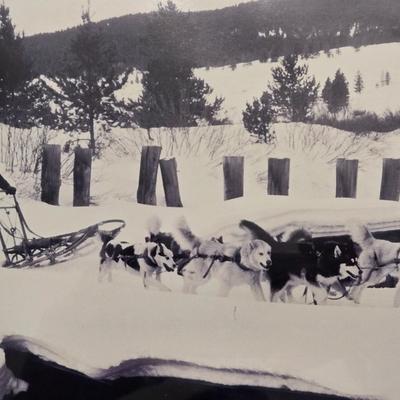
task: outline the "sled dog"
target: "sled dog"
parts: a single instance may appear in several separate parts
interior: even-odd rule
[[[265,297],[261,284],[261,278],[267,278],[266,272],[271,266],[271,248],[267,243],[261,240],[253,240],[247,241],[240,247],[224,244],[222,239],[203,240],[195,235],[188,226],[185,220],[181,220],[178,227],[179,231],[192,248],[191,256],[187,263],[181,268],[181,274],[184,281],[183,292],[195,294],[198,287],[206,283],[211,279],[218,279],[220,284],[218,294],[224,297],[228,296],[233,287],[245,284],[249,286],[255,299],[259,301],[265,301]],[[268,285],[268,279],[266,279]]]
[[[349,221],[349,227],[352,239],[361,247],[361,252],[358,259],[358,262],[361,273],[358,284],[350,290],[350,296],[356,304],[360,303],[361,296],[364,289],[369,286],[375,285],[384,280],[389,275],[399,271],[400,243],[396,243],[385,240],[376,239],[369,230],[366,225],[358,221]]]
[[[329,288],[333,287],[341,291],[343,287],[338,280],[347,277],[345,265],[354,265],[356,255],[353,250],[352,243],[337,241],[329,238],[318,245],[309,231],[303,228],[296,229],[288,234],[285,242],[278,241],[253,221],[241,220],[240,227],[250,233],[251,237],[268,241],[272,249],[272,265],[269,271],[271,290],[271,300],[275,302],[280,301],[294,301],[292,291],[296,286],[304,285],[311,293],[315,304],[323,304],[327,301]]]
[[[154,242],[148,241],[143,245],[134,245],[124,241],[117,241],[115,240],[109,241],[107,237],[102,238],[103,244],[100,253],[99,276],[100,283],[106,276],[111,283],[112,278],[112,267],[113,263],[121,264],[139,272],[145,288],[150,286],[154,286],[163,291],[171,291],[161,281],[161,273],[174,271],[176,267],[173,257],[172,251],[163,244],[159,244]],[[141,251],[137,250],[142,247]]]

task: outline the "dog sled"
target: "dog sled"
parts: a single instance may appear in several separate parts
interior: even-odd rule
[[[73,232],[65,233],[53,236],[47,237],[42,236],[34,232],[27,223],[20,206],[15,195],[8,196],[4,204],[0,206],[0,240],[5,259],[3,263],[3,267],[17,268],[30,267],[35,267],[43,265],[50,265],[69,260],[81,250],[89,245],[88,240],[93,237],[98,233],[104,234],[112,239],[118,235],[121,230],[126,226],[124,220],[114,219],[106,220]]]

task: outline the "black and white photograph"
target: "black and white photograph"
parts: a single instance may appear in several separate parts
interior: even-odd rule
[[[0,400],[398,400],[400,396],[400,206],[400,1],[392,0],[2,0],[0,10]]]

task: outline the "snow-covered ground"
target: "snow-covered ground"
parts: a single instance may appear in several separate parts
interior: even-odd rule
[[[229,384],[244,384],[269,387],[280,387],[322,393],[338,393],[367,398],[397,399],[400,388],[397,365],[400,354],[398,309],[392,308],[394,289],[368,289],[359,307],[345,300],[318,307],[301,304],[272,304],[255,302],[246,287],[236,289],[228,299],[215,297],[215,282],[204,285],[197,296],[182,294],[182,279],[174,274],[164,274],[162,278],[173,291],[168,293],[144,289],[138,276],[122,267],[114,266],[112,282],[98,283],[98,252],[100,243],[94,240],[79,258],[54,266],[22,270],[0,269],[0,336],[19,344],[35,354],[93,377],[111,379],[121,375],[175,376]],[[346,200],[337,200],[335,209],[332,201],[313,206],[285,201],[272,197],[262,202],[239,200],[202,208],[168,209],[137,205],[131,202],[115,201],[113,205],[87,208],[54,207],[32,201],[23,201],[22,206],[32,228],[46,235],[70,231],[108,218],[124,218],[128,224],[119,238],[143,242],[148,218],[156,214],[161,216],[165,230],[174,232],[175,220],[184,214],[195,231],[202,235],[233,230],[239,219],[246,215],[271,228],[282,226],[282,222],[292,223],[294,216],[306,217],[310,224],[341,224],[351,216],[358,216],[369,222],[400,220],[400,212],[397,203],[356,203]],[[124,368],[114,369],[123,362]]]
[[[354,110],[364,110],[374,112],[381,115],[388,111],[396,112],[400,109],[398,98],[400,87],[400,43],[388,43],[384,44],[364,46],[359,49],[348,47],[332,50],[329,55],[321,51],[318,56],[302,61],[308,65],[310,74],[315,76],[322,89],[328,77],[333,78],[338,68],[344,73],[349,83],[350,97],[350,108]],[[259,97],[272,80],[271,70],[279,64],[279,62],[273,62],[262,63],[257,60],[250,63],[237,64],[234,69],[229,66],[214,68],[202,68],[195,71],[195,75],[205,80],[214,90],[213,96],[217,95],[226,98],[223,107],[227,117],[235,123],[240,122],[247,102]],[[126,87],[121,90],[120,97],[137,99],[141,92],[141,72],[135,71],[132,75]],[[364,90],[359,94],[354,91],[354,82],[358,71],[360,71],[364,84]],[[390,84],[386,86],[384,82],[387,72],[390,77]]]

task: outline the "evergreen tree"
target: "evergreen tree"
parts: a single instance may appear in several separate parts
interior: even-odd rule
[[[265,92],[260,99],[255,99],[252,104],[247,103],[245,111],[243,111],[242,116],[244,127],[252,134],[256,135],[260,141],[264,141],[266,143],[270,143],[273,141],[274,137],[270,130],[272,122],[275,116],[275,113],[272,106],[272,102],[269,93]]]
[[[357,71],[357,72],[354,83],[354,89],[356,93],[360,93],[363,91],[364,87],[364,82],[360,71]]]
[[[29,83],[32,76],[30,63],[25,55],[22,36],[15,33],[15,29],[10,16],[9,8],[0,3],[0,122],[15,127],[25,127],[31,119],[32,116],[30,112],[34,102],[36,92],[34,89],[34,84]]]
[[[339,70],[336,71],[335,77],[331,84],[326,84],[323,91],[323,98],[328,107],[329,112],[336,113],[343,109],[347,107],[349,102],[349,94],[348,83],[343,73]]]
[[[318,97],[318,93],[319,85],[316,83],[315,78],[308,75],[308,67],[305,65],[298,65],[299,60],[297,55],[291,55],[284,58],[281,65],[272,70],[273,82],[268,89],[271,96],[273,106],[275,107],[279,114],[294,122],[306,121],[310,116],[313,107]]]
[[[150,59],[142,79],[143,92],[137,102],[133,103],[135,121],[140,126],[147,129],[154,127],[171,127],[196,126],[204,121],[211,124],[223,123],[217,117],[224,99],[217,97],[212,103],[207,100],[214,90],[201,79],[195,77],[193,71],[194,64],[190,42],[186,40],[184,33],[190,23],[189,16],[179,11],[173,2],[168,1],[166,5],[159,4],[158,12],[154,14],[147,37],[148,43],[152,50],[152,55],[157,54],[157,57]]]
[[[117,124],[121,109],[125,105],[116,99],[115,94],[127,82],[129,71],[121,72],[114,60],[114,52],[111,42],[104,40],[103,34],[91,20],[89,8],[82,16],[82,23],[75,37],[70,44],[70,50],[69,61],[63,73],[52,77],[58,87],[54,88],[49,87],[58,106],[58,114],[60,121],[60,128],[68,131],[89,132],[90,136],[89,146],[95,155],[96,150],[95,129],[96,122],[101,123],[107,128]]]
[[[331,100],[332,86],[332,82],[330,78],[328,77],[325,83],[324,87],[322,91],[322,97],[323,101],[327,104],[329,104]]]

